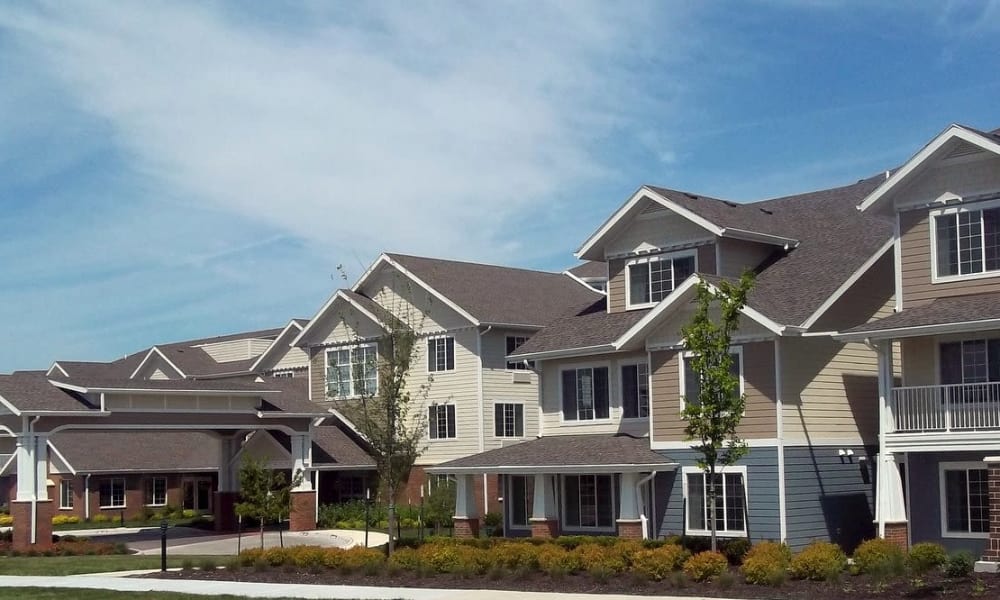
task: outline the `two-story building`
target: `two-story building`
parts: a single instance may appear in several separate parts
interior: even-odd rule
[[[540,378],[539,438],[439,465],[430,471],[459,476],[457,521],[476,517],[469,493],[472,480],[483,473],[498,474],[503,481],[506,530],[511,534],[601,533],[650,537],[671,534],[705,535],[710,526],[705,474],[696,465],[699,456],[684,433],[683,403],[699,383],[687,362],[679,329],[690,320],[698,281],[714,284],[748,270],[756,272],[756,281],[731,348],[747,402],[739,433],[751,446],[749,455],[717,476],[723,492],[714,518],[719,535],[784,540],[798,547],[814,539],[833,539],[849,547],[874,532],[873,498],[878,426],[873,398],[878,386],[876,357],[863,343],[838,341],[832,334],[892,312],[892,288],[883,284],[893,277],[893,219],[854,207],[885,180],[885,174],[842,187],[745,205],[651,186],[642,187],[583,244],[576,257],[605,264],[607,295],[581,310],[569,311],[518,348],[509,359],[533,361]]]
[[[895,470],[887,468],[879,482],[879,529],[885,536],[911,542],[932,541],[982,554],[995,565],[1000,556],[1000,453],[1000,129],[989,133],[955,124],[942,132],[858,203],[863,214],[884,215],[894,223],[893,246],[895,277],[885,283],[895,289],[895,314],[845,331],[840,340],[863,341],[877,349],[881,365],[878,395],[882,453],[887,464],[899,465]],[[901,382],[888,370],[893,361],[902,361]]]
[[[507,356],[568,308],[586,306],[603,297],[599,292],[564,274],[394,254],[382,254],[351,289],[336,290],[293,342],[308,354],[311,401],[336,410],[338,405],[377,391],[378,379],[374,358],[380,352],[379,343],[386,332],[387,318],[396,318],[419,334],[407,387],[413,398],[410,414],[426,426],[423,449],[399,501],[418,503],[422,487],[428,482],[426,467],[533,438],[540,432],[537,375],[524,360],[509,360]],[[498,510],[497,477],[483,475],[470,488],[481,511]]]

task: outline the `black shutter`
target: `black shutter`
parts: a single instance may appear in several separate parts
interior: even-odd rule
[[[428,409],[428,413],[429,435],[430,439],[437,439],[438,437],[437,418],[436,420],[437,412],[437,406],[429,406]]]
[[[504,430],[503,423],[503,405],[499,404],[495,404],[494,416],[495,426],[495,437],[503,437]]]
[[[436,344],[437,340],[433,339],[428,339],[427,344],[427,356],[428,360],[427,367],[428,372],[432,372],[436,371]]]
[[[623,418],[634,418],[638,417],[638,368],[634,365],[628,365],[622,367],[621,371],[622,375],[622,392]]]
[[[523,405],[519,404],[514,404],[515,416],[515,436],[520,437],[524,436],[524,424]]]
[[[563,416],[564,420],[577,420],[577,400],[576,377],[576,371],[571,369],[562,372],[562,402]]]
[[[456,424],[455,405],[449,404],[447,407],[447,413],[448,433],[447,437],[452,438],[456,437]]]
[[[610,417],[608,374],[608,368],[604,367],[602,368],[595,368],[593,371],[594,382],[593,386],[594,396],[595,419],[605,419]]]
[[[1000,381],[1000,339],[992,339],[987,341],[988,380],[994,382]]]
[[[446,361],[445,370],[453,370],[455,367],[454,344],[454,338],[448,337],[446,340]]]
[[[962,346],[961,342],[940,343],[940,373],[941,383],[945,385],[955,384],[959,384],[963,382],[962,364]]]

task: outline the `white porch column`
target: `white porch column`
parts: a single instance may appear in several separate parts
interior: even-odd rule
[[[35,467],[36,499],[40,501],[45,501],[49,500],[48,493],[48,460],[47,445],[48,435],[34,435],[35,441],[35,458],[34,456]]]
[[[555,491],[556,477],[552,475],[538,473],[534,475],[534,482],[532,516],[529,520],[532,530],[532,537],[548,538],[555,537],[559,534],[559,525]]]
[[[292,476],[301,473],[302,477],[301,482],[291,491],[298,492],[306,492],[313,491],[311,476],[311,434],[310,433],[291,435]]]
[[[458,475],[456,479],[456,507],[454,515],[455,519],[478,519],[478,510],[475,498],[475,476],[471,475]]]
[[[640,517],[640,512],[636,490],[638,482],[638,473],[622,473],[620,478],[619,495],[619,522],[626,521],[638,521]]]
[[[35,460],[34,448],[35,436],[28,434],[21,434],[16,437],[17,482],[15,501],[30,501],[35,499],[35,477],[37,472]]]
[[[893,349],[891,341],[880,341],[877,347],[878,367],[879,403],[880,447],[880,452],[884,453],[884,435],[895,430],[895,416],[892,409],[891,397],[894,381],[893,358]]]
[[[894,455],[888,452],[879,455],[877,470],[876,508],[876,519],[878,523],[878,533],[880,537],[886,538],[888,529],[899,529],[891,527],[902,525],[902,534],[904,538],[900,541],[905,545],[906,526],[907,520],[902,481]],[[895,533],[891,530],[890,535]]]

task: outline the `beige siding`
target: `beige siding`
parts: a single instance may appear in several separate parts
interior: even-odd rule
[[[936,352],[937,354],[937,340],[933,337],[919,337],[915,338],[905,338],[900,341],[902,360],[903,386],[913,386],[938,385],[938,380]]]
[[[626,291],[627,281],[625,265],[628,258],[608,260],[609,271],[608,290],[608,300],[609,312],[624,312],[626,308]],[[706,244],[696,247],[696,268],[699,272],[711,274],[716,273],[716,253],[714,244]]]
[[[157,368],[149,375],[148,379],[153,380],[166,380],[170,379],[168,375],[161,369]]]
[[[711,233],[687,219],[668,210],[661,210],[652,215],[644,215],[631,221],[626,230],[605,245],[605,254],[610,256],[656,251],[663,248],[702,241],[713,238]]]
[[[387,267],[382,269],[378,276],[368,281],[362,291],[389,312],[402,320],[421,333],[430,333],[456,329],[470,325],[469,321],[442,301],[392,268]]]
[[[310,390],[310,399],[314,402],[322,402],[326,401],[326,388],[325,353],[326,349],[322,347],[309,348],[311,354],[309,370]]]
[[[682,343],[681,328],[690,323],[697,307],[693,301],[684,306],[679,308],[658,326],[648,337],[646,343],[649,348],[679,347]],[[734,341],[773,336],[773,333],[755,321],[745,316],[741,316],[738,330],[734,335]],[[710,313],[713,320],[717,322],[721,317],[717,306],[713,306]]]
[[[932,283],[932,266],[929,209],[900,212],[901,250],[902,296],[904,308],[922,304],[934,299],[938,298],[1000,291],[1000,276],[978,279]]]
[[[216,362],[223,363],[245,360],[257,357],[269,347],[271,340],[256,338],[241,339],[207,344],[198,346],[213,358]]]
[[[634,435],[645,435],[648,431],[648,419],[622,419],[620,368],[625,364],[647,361],[648,357],[646,351],[617,355],[598,356],[588,359],[570,359],[547,361],[542,362],[542,426],[544,435],[601,434],[624,432]],[[609,384],[610,418],[599,422],[585,421],[562,421],[561,373],[563,369],[583,367],[609,367]]]
[[[539,412],[538,407],[538,377],[535,372],[528,370],[506,371],[506,335],[531,335],[524,332],[493,330],[484,335],[482,340],[484,405],[482,418],[485,432],[484,443],[487,450],[510,444],[519,440],[508,438],[499,438],[495,437],[494,408],[495,403],[522,403],[524,407],[524,439],[531,439],[538,435]]]
[[[309,357],[306,351],[300,348],[288,348],[284,355],[271,368],[272,370],[289,369],[307,367],[309,364]]]
[[[749,440],[758,439],[772,439],[776,437],[775,377],[773,343],[769,341],[743,344],[744,376],[744,390],[746,394],[746,410],[738,431],[742,437]],[[681,416],[679,367],[680,369],[679,351],[658,351],[652,353],[652,401],[652,439],[656,442],[673,442],[685,440],[684,429],[687,423]]]
[[[896,192],[897,205],[904,206],[922,205],[936,200],[946,193],[952,193],[964,198],[1000,190],[1000,157],[990,153],[981,155],[985,160],[963,160],[930,168],[913,177],[910,184]]]
[[[895,304],[893,295],[894,287],[893,255],[890,250],[879,260],[818,319],[811,329],[815,331],[840,331],[866,323],[874,318],[881,318],[892,314]]]
[[[782,372],[783,378],[782,393],[785,442],[790,444],[809,443],[825,439],[859,439],[866,443],[876,443],[878,430],[878,378],[876,353],[862,343],[843,343],[824,337],[808,338],[786,338],[781,341]]]
[[[148,357],[148,358],[142,366],[142,368],[135,373],[134,379],[157,379],[161,380],[166,379],[178,379],[182,376],[165,360],[158,354],[154,353]]]
[[[717,268],[717,274],[724,276],[739,277],[745,270],[756,268],[775,252],[779,250],[777,246],[727,238],[719,238],[717,242],[719,246],[719,264]]]

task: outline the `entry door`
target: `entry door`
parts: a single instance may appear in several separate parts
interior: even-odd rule
[[[211,479],[196,479],[191,478],[182,480],[183,509],[192,509],[201,512],[207,512],[212,510],[212,484]]]

